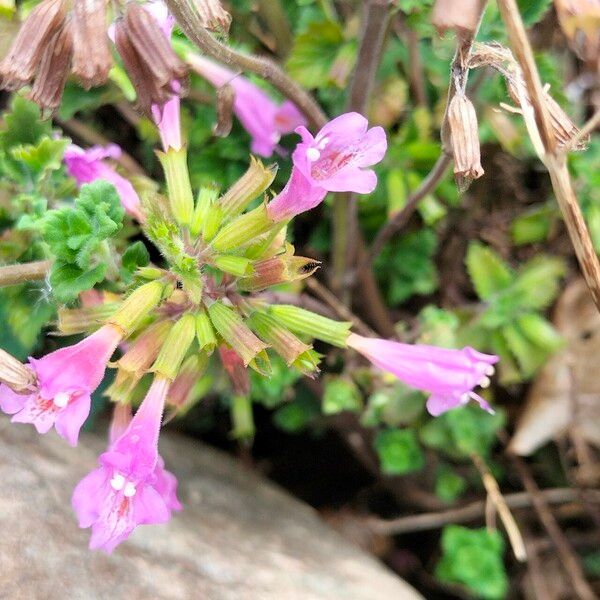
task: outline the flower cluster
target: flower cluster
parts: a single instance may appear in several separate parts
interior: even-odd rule
[[[295,129],[302,139],[292,154],[293,167],[290,179],[278,196],[260,201],[275,177],[275,169],[252,157],[247,172],[224,194],[209,185],[193,194],[179,122],[179,102],[173,98],[181,75],[177,61],[143,63],[141,48],[132,43],[126,51],[144,75],[138,82],[153,81],[145,97],[151,112],[157,106],[156,120],[164,147],[159,156],[165,175],[167,195],[156,194],[145,201],[143,214],[139,213],[139,200],[131,188],[104,160],[117,156],[115,147],[82,150],[72,146],[64,157],[69,170],[80,182],[103,178],[115,183],[125,207],[141,221],[145,235],[158,247],[166,265],[139,267],[130,290],[113,303],[98,324],[98,305],[61,310],[59,329],[66,324],[63,333],[88,333],[82,341],[22,365],[0,352],[0,408],[16,422],[33,424],[40,434],[53,428],[74,447],[90,409],[91,396],[103,378],[107,365],[116,370],[114,381],[105,393],[116,404],[108,449],[98,458],[98,466],[78,484],[71,499],[81,527],[92,529],[90,547],[112,552],[138,525],[164,523],[180,508],[174,476],[166,470],[158,451],[158,439],[166,404],[180,411],[196,399],[193,390],[213,361],[218,363],[231,381],[234,414],[244,422],[233,427],[238,432],[252,430],[248,423],[249,368],[268,378],[271,352],[277,354],[288,366],[308,376],[317,375],[320,356],[313,348],[314,340],[357,351],[374,364],[411,386],[430,394],[427,407],[434,416],[475,399],[486,411],[491,408],[473,389],[488,384],[498,358],[469,349],[453,350],[361,337],[351,332],[351,324],[336,321],[296,306],[274,303],[267,288],[304,279],[319,267],[314,259],[296,256],[285,235],[289,219],[322,203],[328,191],[368,194],[377,186],[377,176],[371,168],[385,157],[387,142],[382,127],[370,128],[361,114],[349,113],[336,117],[314,136],[301,124]],[[212,65],[205,68],[219,86],[227,76],[239,93],[237,112],[253,135],[253,149],[266,154],[273,151],[281,134],[303,121],[298,113],[269,102],[246,81]],[[169,43],[170,25],[160,31],[159,21],[142,7],[132,8],[129,3],[123,22],[116,25],[115,38],[123,55],[124,41],[140,35],[155,47]],[[265,120],[255,124],[247,111],[261,98]],[[151,379],[151,384],[134,417],[130,407]],[[289,117],[288,125],[278,124],[279,109]],[[108,363],[118,347],[123,352],[117,361]]]

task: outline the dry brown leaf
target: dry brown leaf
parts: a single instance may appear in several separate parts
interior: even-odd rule
[[[567,341],[564,350],[552,357],[537,377],[528,395],[526,404],[509,447],[512,452],[521,455],[528,455],[549,441],[561,435],[573,421],[584,439],[600,447],[600,365],[598,361],[600,354],[600,315],[594,305],[588,289],[582,278],[569,284],[559,299],[554,316],[554,324]]]

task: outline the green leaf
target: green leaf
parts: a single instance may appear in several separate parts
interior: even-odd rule
[[[528,309],[541,310],[547,308],[554,300],[558,294],[560,279],[566,274],[566,266],[564,261],[560,258],[545,256],[538,256],[527,262],[519,271],[514,285],[513,294],[521,306]]]
[[[76,265],[62,262],[58,260],[53,264],[50,276],[50,282],[54,297],[60,302],[69,302],[76,298],[80,292],[90,289],[103,280],[107,265],[101,264],[87,271],[80,268]]]
[[[507,288],[513,281],[514,275],[509,266],[492,250],[488,247],[476,242],[470,242],[466,258],[466,264],[471,280],[478,295],[483,300],[489,300],[493,295],[498,293]]]
[[[382,470],[385,474],[392,475],[401,475],[420,470],[424,465],[425,461],[415,433],[412,429],[388,429],[378,433],[373,444],[380,460]]]
[[[545,362],[548,356],[548,352],[532,343],[525,335],[517,323],[512,323],[503,327],[502,334],[510,351],[516,359],[520,369],[522,376],[526,379],[530,378]]]
[[[556,218],[556,207],[545,204],[534,208],[519,215],[511,224],[511,235],[513,242],[517,245],[521,245],[543,241],[548,237],[553,220]]]
[[[142,241],[136,241],[128,247],[121,257],[121,276],[126,282],[130,281],[134,273],[138,267],[147,266],[150,260],[150,256],[146,247]]]
[[[336,414],[345,410],[357,412],[362,408],[362,397],[355,383],[351,380],[340,377],[330,378],[326,378],[325,382],[322,403],[322,407],[323,413],[327,415]]]
[[[0,132],[0,148],[8,153],[10,149],[22,145],[36,145],[43,136],[51,137],[52,133],[50,120],[42,121],[40,117],[40,110],[36,104],[27,100],[23,97],[19,95],[14,95],[9,112],[3,114],[3,126]]]
[[[465,490],[467,485],[465,479],[456,473],[453,469],[446,465],[441,465],[436,474],[435,491],[436,495],[444,502],[451,503],[460,497]]]
[[[340,24],[332,21],[319,21],[310,23],[306,31],[300,34],[296,38],[289,58],[287,62],[287,70],[296,81],[307,88],[326,87],[330,81],[330,71],[336,56],[344,42],[343,32]]]
[[[536,313],[525,313],[516,318],[517,325],[525,337],[535,345],[549,352],[554,352],[559,349],[564,345],[564,341],[561,336],[548,321]]]
[[[478,597],[487,600],[502,600],[508,594],[508,579],[503,562],[503,557],[505,545],[502,537],[498,531],[491,531],[485,528],[477,529],[470,529],[454,525],[449,525],[444,528],[442,535],[442,558],[436,568],[436,578],[445,583],[464,585]]]
[[[531,27],[541,20],[550,7],[552,0],[516,0],[519,7],[523,21],[526,27]]]
[[[64,151],[70,142],[65,138],[54,139],[44,135],[37,144],[26,144],[20,145],[11,149],[11,156],[16,160],[20,161],[26,165],[37,178],[50,171],[55,171],[61,168]]]
[[[276,425],[283,430],[289,433],[298,433],[304,430],[319,414],[319,407],[317,402],[311,394],[300,388],[297,392],[296,397],[293,401],[282,406],[274,413],[273,420]]]

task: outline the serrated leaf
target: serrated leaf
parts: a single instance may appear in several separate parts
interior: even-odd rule
[[[70,142],[65,138],[54,139],[44,135],[37,144],[22,144],[11,149],[11,155],[14,159],[22,162],[31,170],[34,175],[38,177],[50,171],[54,171],[61,168],[64,151]]]
[[[90,289],[103,280],[106,270],[106,265],[102,264],[98,265],[92,269],[85,271],[73,264],[65,263],[58,261],[54,262],[50,275],[50,282],[54,297],[60,302],[66,303],[75,299],[80,292]]]
[[[330,71],[336,56],[344,41],[343,33],[340,24],[333,21],[318,21],[309,24],[307,30],[296,37],[291,53],[286,65],[289,73],[297,82],[308,88],[325,87],[330,81]]]
[[[467,586],[479,598],[487,600],[503,600],[508,592],[508,579],[503,562],[504,542],[499,532],[485,528],[477,529],[470,529],[454,525],[449,525],[444,528],[442,536],[442,558],[436,568],[436,577],[442,582]]]
[[[381,463],[381,468],[384,473],[391,475],[401,475],[420,470],[424,465],[425,461],[414,430],[410,429],[388,429],[378,433],[374,442],[374,446]]]
[[[127,282],[131,280],[132,276],[137,268],[148,265],[150,260],[150,256],[146,247],[142,241],[137,241],[128,247],[121,257],[121,277]]]
[[[466,262],[467,269],[476,292],[482,300],[488,300],[494,295],[508,288],[514,279],[514,274],[510,267],[492,250],[488,247],[476,242],[471,242],[467,251]]]
[[[514,296],[523,308],[538,310],[546,309],[554,300],[558,292],[560,279],[566,274],[566,266],[563,260],[555,257],[539,256],[530,260],[518,271],[513,290]]]
[[[525,337],[534,344],[543,349],[549,353],[554,352],[559,349],[564,345],[564,340],[549,322],[537,313],[525,313],[517,317],[516,321],[519,328]]]
[[[325,380],[324,390],[322,404],[323,413],[327,415],[336,414],[348,410],[348,411],[357,412],[362,408],[362,397],[355,383],[351,380],[340,377],[332,377]]]
[[[524,334],[520,328],[515,322],[502,327],[502,334],[511,353],[516,359],[523,377],[527,379],[531,377],[544,363],[547,359],[548,353],[531,342]]]
[[[35,145],[44,136],[51,137],[52,133],[50,121],[42,121],[40,117],[40,110],[36,104],[27,100],[23,97],[19,95],[15,95],[10,107],[10,111],[3,115],[3,126],[0,132],[0,148],[8,153],[10,149],[22,145]]]

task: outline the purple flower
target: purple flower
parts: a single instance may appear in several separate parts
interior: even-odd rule
[[[164,464],[158,453],[157,445],[164,405],[170,382],[163,378],[156,377],[141,406],[122,434],[110,444],[109,449],[99,457],[99,467],[82,479],[73,492],[72,503],[81,528],[92,527],[92,533],[89,545],[91,549],[101,549],[108,553],[128,537],[138,525],[166,523],[170,518],[172,510],[179,510],[181,506],[176,496],[176,478],[164,468]]]
[[[129,181],[117,173],[115,169],[107,163],[104,159],[118,159],[121,154],[121,149],[115,144],[111,144],[105,147],[95,146],[85,150],[76,145],[72,144],[66,150],[64,154],[64,161],[70,175],[75,178],[79,186],[99,179],[108,181],[114,185],[121,200],[121,204],[128,214],[140,221],[145,220],[141,211],[141,204],[139,196]]]
[[[234,106],[234,111],[240,121],[252,138],[251,149],[253,153],[266,157],[270,157],[276,149],[281,136],[292,132],[299,126],[307,122],[293,102],[287,101],[280,105],[274,101],[261,89],[242,76],[238,75],[224,67],[202,56],[191,53],[187,55],[188,64],[199,74],[216,87],[221,87],[227,84],[231,85],[235,91]]]
[[[368,120],[357,112],[350,112],[337,117],[324,126],[315,137],[303,126],[296,128],[296,132],[302,137],[302,142],[297,145],[292,157],[294,165],[312,184],[333,192],[354,192],[364,194],[372,193],[377,184],[377,177],[373,170],[366,168],[376,164],[382,160],[387,150],[387,142],[385,132],[381,126],[368,129]]]
[[[498,356],[483,354],[469,347],[458,350],[422,345],[413,345],[350,334],[347,345],[362,354],[376,366],[394,375],[408,385],[431,394],[427,402],[427,409],[433,416],[437,416],[449,410],[468,403],[472,399],[477,401],[485,411],[494,412],[487,402],[472,390],[478,386],[487,387],[494,372],[494,364],[499,360]]]
[[[290,179],[284,189],[268,204],[267,211],[271,219],[276,222],[290,219],[296,215],[316,207],[325,197],[328,191],[338,192],[351,191],[358,193],[371,193],[377,185],[377,177],[373,170],[365,168],[373,165],[381,161],[387,149],[387,142],[384,130],[380,127],[368,128],[368,122],[362,115],[353,112],[344,114],[330,121],[314,138],[303,125],[295,129],[303,137],[293,153],[293,167]]]
[[[5,385],[0,385],[0,407],[4,413],[13,415],[12,422],[21,423],[32,423],[40,434],[47,433],[54,425],[59,435],[68,441],[72,446],[76,446],[80,429],[89,414],[92,394],[103,378],[107,363],[122,338],[122,331],[111,325],[106,325],[77,344],[57,350],[39,359],[29,358],[29,364],[37,377],[37,388],[28,394],[17,394]]]

